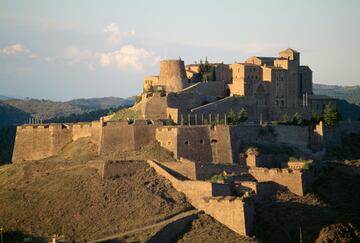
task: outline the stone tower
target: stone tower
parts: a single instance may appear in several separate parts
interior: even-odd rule
[[[164,85],[166,90],[166,92],[176,92],[180,91],[188,86],[188,81],[185,70],[184,62],[180,59],[178,60],[164,60],[160,61],[160,70],[159,83]]]

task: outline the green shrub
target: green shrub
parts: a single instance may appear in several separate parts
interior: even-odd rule
[[[210,180],[212,183],[225,182],[225,180],[229,179],[228,178],[228,176],[226,175],[223,174],[225,173],[220,173],[222,174],[214,175],[212,176]]]
[[[111,119],[111,121],[122,121],[133,120],[140,119],[140,112],[125,108],[126,109],[122,109],[116,112],[114,116]]]
[[[310,162],[305,162],[302,167],[302,170],[311,170],[313,168],[313,164],[312,161]]]

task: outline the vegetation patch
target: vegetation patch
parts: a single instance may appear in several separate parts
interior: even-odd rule
[[[212,176],[210,180],[213,183],[223,183],[228,179],[228,175],[225,173],[220,173],[222,174],[214,175]]]
[[[110,121],[126,121],[140,119],[141,117],[141,115],[139,111],[135,111],[131,109],[127,108],[125,108],[116,112],[112,118],[111,117]]]

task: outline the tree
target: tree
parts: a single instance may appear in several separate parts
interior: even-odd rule
[[[287,113],[283,116],[283,121],[284,123],[288,123],[289,121],[289,117]]]
[[[296,125],[303,125],[303,120],[302,116],[298,113],[295,113],[292,118],[292,123]]]
[[[339,112],[338,112],[332,107],[331,103],[328,103],[325,107],[323,112],[324,122],[328,125],[330,126],[334,126],[340,119],[341,121],[341,116]]]
[[[246,110],[243,108],[241,108],[239,114],[239,121],[242,122],[246,121],[248,118]]]
[[[238,123],[238,121],[237,114],[232,110],[231,109],[227,116],[227,123],[230,125],[234,125]]]

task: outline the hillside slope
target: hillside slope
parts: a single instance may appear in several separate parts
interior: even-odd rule
[[[90,157],[94,158],[96,150],[89,140],[83,139],[68,146],[60,156],[51,158],[47,160],[0,166],[0,223],[5,229],[5,239],[12,240],[25,235],[40,236],[47,236],[55,233],[64,234],[70,239],[75,239],[79,240],[100,238],[115,233],[129,230],[146,225],[152,224],[190,208],[184,196],[176,191],[166,180],[158,176],[144,161],[126,161],[122,163],[124,173],[117,178],[105,180],[100,177],[95,166],[86,162]]]
[[[54,101],[49,100],[27,99],[13,99],[5,100],[1,101],[2,104],[7,105],[22,112],[27,114],[32,117],[35,117],[39,119],[46,120],[62,117],[64,118],[71,115],[75,115],[84,114],[84,113],[98,110],[108,110],[112,108],[116,109],[120,106],[128,106],[133,104],[133,99],[129,98],[126,99],[114,97],[106,97],[102,98],[77,99],[64,102]],[[0,111],[0,115],[2,115],[1,110]]]
[[[4,126],[15,125],[21,124],[28,121],[31,116],[31,115],[26,112],[22,110],[12,106],[2,101],[0,101],[0,118],[1,116],[0,123],[0,127]]]

